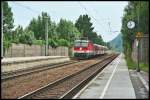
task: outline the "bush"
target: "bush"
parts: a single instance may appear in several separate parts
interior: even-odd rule
[[[143,62],[139,63],[139,65],[140,69],[144,71],[149,73],[149,65],[145,63],[141,63]]]
[[[48,39],[48,45],[49,45],[53,48],[55,48],[59,46],[56,40],[52,39]]]
[[[64,39],[59,39],[61,40],[57,40],[57,41],[60,47],[61,46],[66,46],[66,47],[70,46],[70,45],[69,41],[68,41]]]
[[[137,68],[138,64],[132,60],[132,58],[126,56],[125,58],[127,63],[128,68],[130,69],[134,69],[135,70]],[[146,72],[149,72],[149,65],[141,62],[140,61],[139,66],[140,70],[142,70]]]
[[[4,40],[3,43],[4,53],[8,48],[9,50],[9,48],[11,45],[11,41],[8,40]]]
[[[131,69],[136,69],[137,65],[132,59],[131,57],[125,56],[125,57],[127,64],[128,68]]]
[[[45,41],[43,40],[35,40],[34,39],[33,44],[38,45],[44,45],[45,43]]]
[[[69,47],[71,45],[67,40],[63,39],[56,39],[58,40],[54,39],[48,39],[48,45],[49,45],[53,48],[55,48],[59,46],[64,46]],[[43,40],[35,40],[34,39],[33,44],[40,45],[45,45],[45,42],[47,41]]]
[[[35,34],[31,31],[25,30],[23,34],[20,36],[19,41],[21,43],[32,45],[34,40],[35,40],[34,35]]]
[[[20,44],[19,39],[15,39],[17,40],[13,40],[12,43],[14,43],[19,44],[19,42]]]

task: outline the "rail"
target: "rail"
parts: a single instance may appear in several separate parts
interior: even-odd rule
[[[98,62],[91,66],[91,65],[84,69],[72,74],[57,80],[51,83],[47,84],[47,85],[40,88],[36,90],[26,94],[18,98],[18,99],[22,99],[27,98],[25,99],[31,98],[29,99],[34,98],[39,98],[40,94],[41,95],[44,95],[44,92],[48,91],[46,90],[51,90],[55,91],[60,88],[62,83],[63,85],[63,83],[68,81],[72,79],[76,76],[78,76],[78,75],[83,73],[91,69],[96,67],[95,71],[94,72],[92,71],[93,72],[92,75],[91,75],[87,78],[85,79],[84,77],[84,81],[82,78],[83,81],[80,81],[78,85],[74,85],[76,86],[72,88],[69,90],[69,93],[68,91],[64,93],[65,92],[64,91],[60,89],[59,92],[57,91],[59,93],[54,93],[50,94],[53,95],[49,98],[53,97],[51,98],[69,98],[71,97],[70,94],[74,94],[76,90],[76,93],[78,89],[83,86],[83,82],[84,84],[86,83],[93,77],[97,74],[99,74],[97,73],[105,67],[103,66],[105,66],[110,62],[116,57],[116,55],[112,55],[110,56],[106,58],[105,58],[99,62]],[[97,71],[96,68],[97,69],[98,66],[99,68],[99,64],[103,64]],[[47,97],[42,97],[44,96],[40,97],[41,98],[45,98]],[[63,91],[63,94],[60,93],[62,93]],[[50,93],[49,91],[48,93]]]

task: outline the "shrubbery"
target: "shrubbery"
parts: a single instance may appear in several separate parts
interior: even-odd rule
[[[49,38],[48,43],[51,47],[55,48],[59,46],[66,46],[66,47],[70,46],[69,40],[68,42],[66,39],[57,39],[59,40],[54,39],[50,39]]]
[[[54,48],[58,47],[59,46],[64,46],[69,47],[71,44],[68,40],[64,39],[48,39],[48,45]],[[45,40],[34,40],[32,43],[32,44],[37,45],[45,45],[46,41],[45,43]],[[23,41],[22,43],[24,43]]]
[[[41,40],[35,40],[34,39],[33,44],[38,45],[44,45],[45,43],[45,41]]]
[[[59,39],[58,41],[57,39],[57,44],[58,42],[59,46],[64,46],[69,47],[70,45],[69,41],[68,41],[64,39]]]
[[[52,48],[55,48],[59,46],[56,40],[52,39],[50,39],[49,38],[48,43]]]
[[[9,49],[9,48],[11,45],[11,41],[7,40],[4,40],[3,42],[3,46],[4,52],[8,49]]]

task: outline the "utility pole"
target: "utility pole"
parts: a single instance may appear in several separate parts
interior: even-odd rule
[[[139,39],[138,43],[138,47],[137,50],[138,48],[137,59],[138,61],[137,72],[140,72],[139,61],[139,51],[140,39]],[[140,31],[139,29],[140,27],[139,21],[140,22],[139,16],[140,18],[139,14],[140,6],[140,2],[139,0],[139,4],[138,15],[138,31]]]
[[[108,24],[110,32],[111,34],[112,30],[111,32],[110,22],[108,22]]]
[[[1,4],[2,9],[1,20],[1,27],[2,25],[1,34],[2,34],[1,39],[1,60],[3,57],[3,1]]]
[[[46,40],[45,49],[45,56],[48,56],[48,17],[43,17],[46,19],[45,22],[45,42]]]

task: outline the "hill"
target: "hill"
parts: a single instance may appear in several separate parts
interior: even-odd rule
[[[110,49],[117,51],[118,52],[122,52],[123,50],[123,46],[122,45],[123,43],[122,38],[122,34],[120,33],[117,37],[112,40],[108,42],[110,47],[112,48]]]

